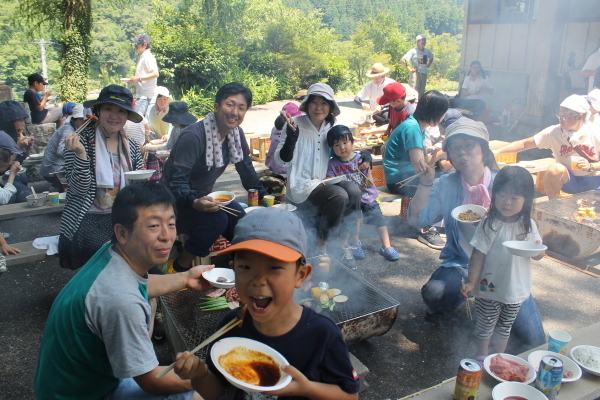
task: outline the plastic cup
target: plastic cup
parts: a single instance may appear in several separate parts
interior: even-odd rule
[[[267,207],[271,207],[274,205],[275,197],[272,195],[265,195],[263,198],[264,206]]]
[[[51,206],[58,206],[59,204],[59,193],[57,192],[50,192],[48,195],[48,199]]]
[[[569,344],[572,339],[570,334],[564,331],[560,330],[551,330],[549,333],[548,350],[554,352],[559,353],[565,355]]]
[[[583,160],[583,158],[579,156],[572,156],[570,157],[571,161],[571,170],[580,170],[580,169],[577,165],[579,161]]]

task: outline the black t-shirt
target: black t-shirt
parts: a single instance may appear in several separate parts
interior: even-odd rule
[[[328,318],[318,314],[310,308],[303,306],[303,312],[300,320],[294,328],[284,335],[273,337],[263,335],[254,326],[250,312],[246,313],[242,327],[235,327],[221,337],[243,337],[261,342],[271,347],[283,355],[287,361],[301,372],[311,381],[337,385],[344,391],[348,393],[357,393],[361,385],[351,363],[347,346],[338,327]],[[237,316],[239,309],[234,309],[227,313],[218,327],[223,326]],[[207,365],[214,374],[224,379],[212,362],[210,355],[211,346],[208,350],[206,361]],[[245,399],[242,390],[236,392],[235,400]],[[279,397],[279,400],[300,400],[304,397]]]
[[[41,102],[40,98],[38,93],[30,89],[25,91],[23,101],[28,103],[29,105],[31,115],[32,123],[37,124],[41,123],[49,111],[45,109],[41,111],[37,111],[37,107]]]

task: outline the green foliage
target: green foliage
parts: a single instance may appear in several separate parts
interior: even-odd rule
[[[428,40],[427,45],[434,55],[434,61],[429,69],[431,78],[432,77],[458,81],[459,73],[460,51],[460,43],[459,39],[445,32],[444,34],[434,37]]]
[[[189,112],[193,115],[201,119],[203,117],[214,109],[214,101],[216,92],[213,93],[198,87],[193,87],[184,91],[181,96],[181,101],[187,102]]]
[[[449,91],[457,91],[459,84],[457,81],[437,78],[428,78],[427,83],[426,90]]]
[[[242,83],[251,90],[253,97],[253,104],[263,104],[275,100],[278,93],[278,82],[276,78],[263,75],[257,73],[253,73],[249,70],[238,67],[234,67],[222,76],[222,82],[218,85],[221,86],[227,83],[236,81]]]

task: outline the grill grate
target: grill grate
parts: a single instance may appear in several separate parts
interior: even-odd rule
[[[600,219],[596,218],[582,217],[584,218],[578,217],[577,211],[579,207],[594,207],[600,213],[600,192],[594,190],[573,195],[573,197],[552,199],[546,202],[535,204],[535,210],[542,211],[550,215],[574,221],[579,223],[596,229],[600,229]],[[582,205],[580,206],[577,204],[578,200]]]
[[[348,296],[349,300],[344,303],[337,303],[333,311],[324,310],[322,314],[326,315],[338,325],[351,323],[352,320],[399,306],[399,302],[383,292],[359,275],[351,271],[332,257],[329,275],[319,277],[316,257],[307,261],[314,265],[315,276],[311,275],[309,279],[312,283],[311,287],[317,286],[320,281],[327,281],[330,288],[339,288],[343,294]],[[192,349],[215,332],[219,322],[229,310],[224,310],[207,312],[201,311],[198,307],[201,298],[205,297],[205,292],[200,292],[189,290],[185,290],[165,295],[161,299],[164,306],[163,311],[168,313],[187,348]],[[294,297],[296,301],[310,296],[309,294],[297,289]],[[205,359],[207,347],[198,352],[198,356]]]

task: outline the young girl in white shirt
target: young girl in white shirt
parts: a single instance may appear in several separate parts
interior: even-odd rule
[[[501,243],[514,240],[542,243],[534,221],[530,218],[534,194],[534,184],[530,173],[522,167],[508,166],[500,171],[494,179],[491,200],[491,207],[485,219],[479,225],[471,243],[473,250],[468,267],[468,280],[461,293],[466,298],[472,290],[475,297],[476,321],[475,331],[477,350],[475,359],[481,362],[490,353],[504,353],[510,335],[510,331],[519,311],[522,302],[530,296],[531,286],[531,273],[530,258],[513,255]],[[544,255],[543,251],[533,259],[540,260]]]

